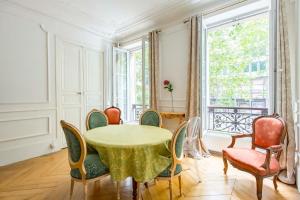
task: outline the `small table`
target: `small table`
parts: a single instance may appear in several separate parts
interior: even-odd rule
[[[153,179],[154,178],[171,164],[171,159],[166,156],[170,153],[167,150],[167,143],[172,139],[172,134],[169,130],[153,126],[137,125],[130,125],[127,124],[123,125],[110,125],[93,129],[86,132],[84,135],[86,142],[94,147],[98,151],[100,158],[109,168],[111,177],[116,181],[120,181],[132,176],[134,180],[138,182],[145,182]],[[136,186],[134,182],[132,187]]]
[[[161,114],[162,118],[169,119],[177,119],[175,118],[179,119],[179,124],[183,122],[185,119],[185,113],[183,112],[160,112],[160,116]]]

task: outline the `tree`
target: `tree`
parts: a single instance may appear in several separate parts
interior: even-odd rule
[[[257,77],[267,74],[267,69],[261,72],[250,73],[251,64],[262,60],[266,60],[269,53],[268,46],[269,48],[269,27],[267,14],[259,17],[228,26],[221,26],[208,31],[208,36],[209,88],[209,94],[211,99],[216,99],[218,105],[225,106],[235,106],[235,99],[239,98],[242,99],[251,99],[252,84],[252,80]]]

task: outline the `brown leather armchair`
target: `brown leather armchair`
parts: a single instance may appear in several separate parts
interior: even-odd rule
[[[263,178],[267,177],[274,176],[273,181],[274,186],[277,191],[277,185],[276,181],[280,170],[279,159],[282,149],[282,145],[286,132],[285,124],[284,120],[280,118],[278,114],[274,114],[270,116],[263,116],[255,118],[252,125],[253,133],[251,134],[240,134],[232,136],[232,142],[227,148],[223,149],[224,173],[226,175],[228,167],[227,160],[231,163],[232,166],[240,170],[250,173],[255,176],[256,180],[257,193],[257,197],[259,200],[262,198],[262,194]],[[241,138],[246,137],[252,137],[252,149],[240,148],[234,148],[235,140]],[[257,148],[266,150],[266,154],[255,150]]]
[[[121,118],[121,110],[117,107],[112,106],[110,107],[105,109],[104,112],[106,115],[108,119],[108,124],[122,124],[123,122]]]

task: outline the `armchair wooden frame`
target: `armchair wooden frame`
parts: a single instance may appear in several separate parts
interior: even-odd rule
[[[286,126],[285,122],[278,114],[274,113],[274,114],[267,116],[262,116],[258,117],[253,120],[252,128],[253,132],[252,134],[242,134],[232,135],[232,141],[228,148],[233,148],[237,139],[248,137],[251,137],[252,141],[252,144],[251,149],[259,148],[262,149],[266,150],[266,157],[264,163],[260,166],[267,170],[266,171],[266,175],[265,176],[261,176],[250,171],[244,169],[229,160],[230,164],[234,167],[242,171],[248,172],[249,173],[256,177],[257,197],[260,200],[261,200],[262,196],[263,179],[267,177],[271,177],[274,176],[273,179],[273,184],[276,191],[277,189],[277,183],[278,173],[280,172],[272,173],[270,171],[270,163],[271,159],[274,154],[277,161],[279,161],[280,156],[283,149],[282,146],[286,133]],[[281,133],[281,141],[279,145],[274,145],[267,148],[262,147],[255,144],[255,122],[262,118],[273,118],[277,119],[282,123],[283,127],[283,129]],[[226,157],[223,152],[224,172],[225,176],[227,173],[228,165]]]
[[[80,133],[78,129],[74,126],[62,120],[59,122],[61,123],[61,127],[67,129],[71,131],[78,140],[80,142],[81,154],[79,160],[76,162],[72,161],[70,154],[68,154],[68,158],[69,164],[71,169],[79,169],[81,175],[81,179],[76,179],[78,178],[71,177],[70,196],[70,200],[72,197],[73,191],[75,182],[79,182],[83,183],[84,191],[84,199],[87,200],[87,189],[88,183],[92,182],[99,181],[103,178],[109,175],[109,173],[103,175],[92,179],[86,179],[86,170],[84,165],[84,161],[86,158],[87,153],[87,149],[85,141],[83,137]]]
[[[169,181],[170,197],[171,200],[173,199],[173,193],[172,189],[173,185],[173,178],[178,177],[179,187],[180,196],[182,196],[182,185],[181,174],[182,172],[177,173],[179,174],[175,174],[175,172],[177,164],[181,164],[184,157],[184,153],[182,149],[181,156],[177,157],[176,152],[176,143],[178,135],[179,135],[183,128],[184,128],[187,126],[187,122],[185,121],[181,123],[175,132],[172,137],[170,148],[172,156],[172,164],[170,168],[170,177],[156,177],[155,180],[165,180]]]
[[[119,110],[120,114],[120,124],[123,124],[123,121],[121,117],[122,112],[120,108],[113,106],[109,107],[104,110],[105,115],[106,113],[106,111],[112,108]]]
[[[108,119],[105,113],[102,111],[96,109],[92,109],[87,115],[86,120],[86,129],[88,130],[92,129],[90,127],[89,122],[91,115],[92,114],[96,112],[97,112],[103,115],[104,117],[105,115],[106,121],[106,125],[108,125]]]
[[[155,112],[159,117],[159,126],[161,129],[162,125],[162,118],[159,112],[153,109],[148,109],[144,111],[141,115],[139,120],[139,124],[143,123],[142,122],[142,119],[145,113],[150,112]]]

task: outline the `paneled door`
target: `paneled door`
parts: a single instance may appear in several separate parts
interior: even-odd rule
[[[104,62],[104,53],[101,51],[95,49],[85,48],[84,51],[84,61],[85,65],[84,76],[85,83],[84,88],[84,96],[85,116],[90,110],[94,108],[98,109],[103,110],[104,106],[104,95],[103,97],[104,86],[103,73],[104,65],[103,60]]]
[[[85,130],[84,129],[84,124],[83,119],[84,109],[83,86],[83,52],[82,47],[66,42],[62,42],[60,54],[61,60],[60,59],[61,65],[61,70],[60,68],[61,76],[61,82],[60,86],[61,90],[61,95],[57,96],[60,101],[61,110],[60,111],[61,115],[61,119],[71,123],[75,126],[81,131]],[[63,134],[62,142],[63,147],[66,145],[64,135]]]
[[[57,61],[58,71],[57,77],[59,77],[57,82],[58,86],[57,98],[58,106],[58,120],[62,119],[73,124],[83,133],[86,129],[85,122],[87,113],[92,109],[95,108],[102,110],[104,102],[104,52],[100,50],[84,47],[76,44],[63,41],[57,39]],[[66,147],[66,143],[64,135],[59,124],[58,133],[61,133],[62,137],[62,147]]]

